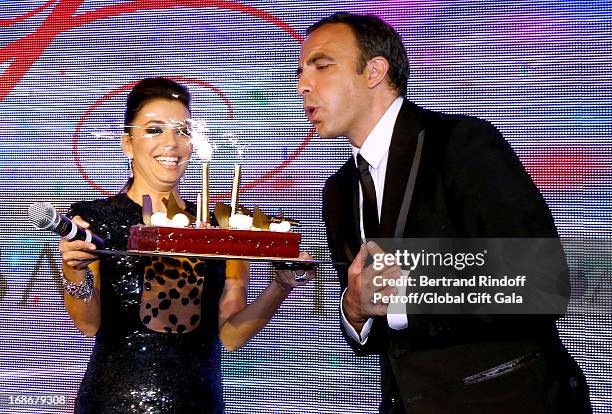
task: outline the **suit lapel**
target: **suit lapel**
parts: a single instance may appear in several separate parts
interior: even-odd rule
[[[389,238],[393,237],[406,186],[414,156],[418,134],[421,128],[416,105],[405,100],[400,110],[394,128],[389,150],[385,179],[380,227],[380,237]]]
[[[338,223],[335,222],[337,234],[343,234],[340,238],[342,245],[340,246],[350,263],[354,258],[361,243],[359,218],[358,187],[359,183],[354,158],[350,157],[341,169],[338,179],[336,190],[340,195],[336,208],[342,209],[338,213]]]

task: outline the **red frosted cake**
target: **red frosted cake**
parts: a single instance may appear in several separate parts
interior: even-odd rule
[[[128,242],[128,250],[155,251],[197,254],[210,254],[240,256],[275,257],[295,258],[299,256],[299,244],[301,237],[299,233],[269,231],[225,229],[212,227],[208,228],[151,226],[137,225],[131,227]]]

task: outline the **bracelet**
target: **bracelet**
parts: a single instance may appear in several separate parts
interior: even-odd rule
[[[73,282],[68,281],[62,273],[62,284],[65,292],[69,295],[82,300],[86,303],[88,303],[92,296],[93,290],[93,273],[88,266],[85,271],[85,276],[84,280],[77,284]]]

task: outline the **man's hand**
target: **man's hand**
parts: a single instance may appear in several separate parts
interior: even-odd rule
[[[364,267],[368,255],[384,254],[384,251],[375,243],[371,241],[363,245],[348,270],[348,285],[342,305],[344,314],[350,324],[355,328],[357,332],[360,332],[367,319],[374,316],[385,316],[387,312],[388,304],[380,301],[373,303],[374,294],[379,293],[383,296],[389,296],[397,293],[397,289],[387,283],[388,280],[401,278],[402,273],[401,268],[397,265],[389,266],[384,264],[380,270],[375,270],[373,264],[365,268]]]

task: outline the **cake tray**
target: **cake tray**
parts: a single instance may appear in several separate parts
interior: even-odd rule
[[[111,255],[134,256],[151,256],[180,257],[204,259],[229,260],[241,260],[257,262],[269,262],[277,267],[285,269],[301,269],[315,267],[320,264],[335,264],[330,261],[323,261],[312,259],[279,257],[246,256],[211,254],[190,253],[180,252],[154,251],[130,250],[121,250],[100,249],[91,251],[96,254]]]

